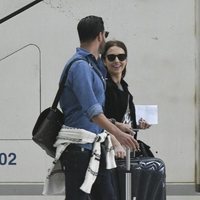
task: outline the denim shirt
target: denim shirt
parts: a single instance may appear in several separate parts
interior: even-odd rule
[[[93,55],[84,49],[80,48],[76,48],[76,52],[66,65],[61,76],[61,80],[63,76],[68,63],[74,59],[83,57],[87,59],[87,61],[83,60],[79,60],[74,62],[69,70],[64,89],[61,96],[60,101],[60,106],[64,114],[64,124],[71,127],[80,128],[90,131],[97,134],[102,132],[104,130],[96,124],[91,121],[93,117],[103,113],[103,109],[105,101],[105,84],[103,79],[98,75],[94,69],[94,64],[95,64],[102,77],[106,75],[103,67],[100,62],[97,62]],[[91,144],[81,145],[84,147],[89,149],[93,148]],[[89,63],[93,63],[92,65]]]

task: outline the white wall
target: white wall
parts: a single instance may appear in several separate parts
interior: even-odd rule
[[[6,89],[10,76],[17,84],[16,88],[9,85],[10,92],[16,97],[20,95],[25,107],[20,109],[15,108],[15,101],[11,107],[8,101],[3,101],[1,95],[0,107],[5,109],[1,115],[12,114],[12,124],[17,126],[18,112],[24,114],[19,118],[24,121],[24,126],[13,133],[5,128],[11,124],[4,119],[0,119],[1,134],[0,132],[1,151],[8,155],[11,151],[15,151],[17,164],[9,172],[14,178],[6,178],[6,165],[0,167],[1,182],[15,182],[15,170],[25,170],[28,166],[22,162],[23,158],[33,157],[28,164],[30,168],[33,164],[37,168],[43,161],[48,164],[48,160],[31,140],[32,126],[40,108],[44,109],[51,104],[56,91],[59,77],[62,69],[68,58],[72,55],[79,44],[76,29],[79,19],[91,14],[102,16],[105,22],[106,28],[110,33],[109,39],[118,39],[124,41],[127,45],[129,53],[128,73],[126,77],[136,104],[157,104],[159,109],[159,124],[151,127],[148,131],[140,131],[140,137],[151,146],[154,153],[165,161],[167,169],[167,181],[175,183],[194,183],[195,179],[195,80],[195,0],[153,0],[149,1],[141,0],[111,0],[93,1],[89,0],[81,1],[44,1],[0,25],[0,76],[1,94],[7,94]],[[22,144],[17,151],[13,146],[13,142],[7,139],[21,140]],[[44,164],[41,175],[37,182],[42,182],[44,177],[47,164]],[[33,174],[21,179],[30,182],[35,180],[35,175]],[[10,6],[7,0],[1,0],[2,5]],[[24,84],[24,76],[28,77],[29,84]],[[27,51],[19,50],[28,44]],[[0,14],[5,8],[0,6]],[[41,73],[37,70],[41,67]],[[12,71],[17,69],[17,73]],[[14,142],[14,146],[19,144]],[[23,117],[27,114],[28,118]],[[41,102],[38,101],[41,96]]]

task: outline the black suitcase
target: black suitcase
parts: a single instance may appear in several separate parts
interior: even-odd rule
[[[116,159],[117,167],[114,172],[114,176],[113,182],[116,193],[119,200],[166,200],[166,181],[165,164],[161,159],[152,157],[144,157],[142,156],[138,157],[130,156],[130,152],[128,149],[126,159]]]

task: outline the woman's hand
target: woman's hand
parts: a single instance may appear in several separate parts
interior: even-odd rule
[[[141,129],[146,129],[151,127],[151,125],[146,122],[147,121],[142,118],[140,118],[138,122],[139,122],[138,128]]]

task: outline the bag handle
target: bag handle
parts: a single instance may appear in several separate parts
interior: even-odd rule
[[[70,62],[66,68],[65,73],[60,83],[59,88],[54,99],[51,109],[54,110],[56,110],[58,103],[59,102],[62,91],[63,91],[66,80],[66,79],[68,75],[69,70],[73,63],[79,60],[83,60],[88,61],[83,57],[79,58],[76,58]]]

